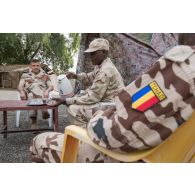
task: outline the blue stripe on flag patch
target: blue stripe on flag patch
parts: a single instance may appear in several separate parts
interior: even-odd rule
[[[141,97],[150,91],[151,91],[151,87],[148,85],[142,89],[132,96],[132,104],[134,102]]]

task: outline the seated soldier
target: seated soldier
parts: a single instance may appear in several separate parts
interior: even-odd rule
[[[49,78],[49,77],[41,67],[39,60],[35,59],[33,59],[30,64],[31,65],[29,70],[26,70],[22,75],[19,84],[18,89],[20,93],[20,96],[22,100],[38,98],[48,98],[49,93],[52,89],[53,91],[53,87]],[[37,111],[35,110],[31,110],[30,112],[31,128],[34,129],[36,128],[37,116]],[[45,119],[49,118],[49,114],[47,110],[43,110],[42,113],[43,118]]]
[[[80,81],[84,84],[92,83],[91,86],[80,94],[70,98],[66,98],[66,103],[68,106],[67,112],[69,121],[73,124],[86,128],[87,121],[92,117],[93,112],[101,107],[112,106],[115,97],[124,87],[123,79],[117,69],[108,56],[109,46],[109,42],[105,39],[99,38],[93,40],[90,44],[88,49],[84,52],[89,54],[93,67],[94,65],[94,70],[89,73],[81,73],[77,74],[70,72],[65,73],[68,79],[76,79]]]
[[[87,129],[89,137],[97,144],[108,149],[124,152],[130,152],[138,150],[142,150],[154,147],[158,145],[173,133],[181,124],[189,119],[195,108],[195,45],[195,34],[179,34],[179,42],[180,46],[176,46],[170,50],[155,63],[152,68],[126,87],[124,89],[116,98],[116,107],[97,111],[88,122]],[[59,162],[61,154],[64,137],[63,134],[57,133],[45,133],[37,136],[33,141],[30,149],[34,159],[45,162]],[[79,149],[77,162],[113,162],[114,160],[98,152],[87,144],[84,151]]]

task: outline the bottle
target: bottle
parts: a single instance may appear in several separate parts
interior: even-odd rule
[[[58,79],[58,84],[60,95],[64,97],[72,97],[74,94],[73,88],[70,82],[67,78],[66,75],[60,75],[56,78]]]

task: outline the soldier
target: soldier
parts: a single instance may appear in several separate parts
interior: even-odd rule
[[[84,127],[86,128],[86,124],[91,117],[94,111],[103,107],[107,106],[111,106],[114,104],[113,101],[115,97],[124,87],[123,79],[118,71],[112,62],[108,57],[109,46],[109,42],[104,39],[101,38],[93,40],[90,44],[89,47],[84,53],[89,53],[93,65],[95,65],[94,71],[89,73],[83,73],[77,74],[69,72],[66,75],[68,79],[76,79],[86,84],[92,82],[91,87],[86,90],[82,95],[77,95],[71,98],[66,98],[66,105],[70,105],[67,110],[69,118],[69,121],[73,124]]]
[[[49,77],[41,67],[39,60],[35,59],[34,58],[31,62],[31,66],[29,70],[27,70],[22,74],[21,79],[19,83],[18,89],[20,93],[20,96],[22,100],[38,98],[48,98],[49,93],[52,89],[53,91],[53,87],[49,78]],[[32,129],[36,128],[37,115],[37,111],[36,110],[32,110],[28,113],[30,114],[31,126]],[[49,114],[47,110],[43,110],[42,113],[43,118],[45,119],[49,118]]]

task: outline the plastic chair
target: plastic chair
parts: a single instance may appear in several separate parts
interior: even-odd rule
[[[146,162],[170,163],[183,162],[195,162],[195,113],[193,113],[192,117],[186,122],[182,125],[162,143],[158,146],[152,149],[140,151],[129,153],[122,153],[109,150],[105,148],[99,146],[94,143],[89,137],[86,130],[77,126],[72,125],[65,128],[65,132],[63,149],[62,151],[61,162],[71,163],[76,162],[77,158],[77,153],[80,141],[88,144],[96,149],[101,152],[119,161],[126,162],[135,162],[139,160],[142,160]]]
[[[16,112],[16,127],[19,128],[19,127],[20,123],[19,125],[20,117],[20,112],[22,111],[18,110]],[[19,91],[18,93],[17,91],[17,100],[21,100],[20,95]],[[27,121],[29,121],[29,113],[30,112],[26,111],[27,115],[26,114],[27,118]]]

